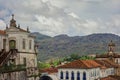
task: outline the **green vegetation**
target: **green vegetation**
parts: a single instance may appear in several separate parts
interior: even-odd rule
[[[20,71],[25,70],[26,66],[25,68],[25,65],[20,64],[22,65],[17,65],[11,64],[8,66],[9,65],[5,65],[1,67],[0,66],[0,71],[3,72],[9,72]]]
[[[72,54],[69,56],[64,58],[64,61],[69,61],[69,62],[80,59],[80,56],[77,54]]]
[[[60,59],[52,60],[48,63],[44,62],[38,62],[38,67],[39,69],[50,68],[52,66],[56,67],[61,63],[66,61],[69,62],[76,60],[94,60],[96,58],[94,57],[84,56],[80,56],[77,54],[71,54],[70,56],[66,57]]]
[[[49,68],[50,66],[50,64],[48,63],[42,62],[38,62],[38,68],[40,69]]]
[[[95,57],[85,56],[83,56],[79,59],[82,60],[95,60]]]
[[[65,56],[64,61],[69,61],[69,62],[80,59],[81,60],[94,60],[95,58],[96,57],[84,56],[80,56],[77,54],[72,54],[68,57],[66,57]]]

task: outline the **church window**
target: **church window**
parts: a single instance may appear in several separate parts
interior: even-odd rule
[[[60,79],[63,79],[64,75],[63,77],[63,71],[61,71],[60,74]]]
[[[23,39],[23,49],[25,49],[26,45],[25,39]]]
[[[9,43],[9,48],[11,49],[15,49],[16,47],[16,41],[14,40],[10,40]]]
[[[66,73],[66,79],[69,79],[69,74],[67,70]]]
[[[74,80],[74,72],[72,70],[71,75],[71,80]]]

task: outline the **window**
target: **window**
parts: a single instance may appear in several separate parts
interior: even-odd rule
[[[24,56],[23,60],[23,64],[26,65],[26,58]]]
[[[3,49],[6,49],[6,39],[3,39]]]
[[[77,72],[77,80],[80,80],[80,72]]]
[[[60,79],[63,79],[64,75],[63,77],[63,71],[61,71],[60,74]]]
[[[33,48],[32,47],[32,40],[29,40],[29,49]]]
[[[16,47],[16,41],[14,40],[10,40],[9,43],[9,49],[15,49]]]
[[[96,69],[95,71],[95,77],[96,75]]]
[[[86,80],[86,74],[87,73],[83,72],[83,80]]]
[[[69,74],[67,70],[66,73],[66,79],[69,79]]]
[[[74,72],[72,70],[71,75],[71,80],[74,80]]]
[[[23,49],[25,49],[26,45],[25,46],[26,43],[24,38],[22,44],[23,42]]]

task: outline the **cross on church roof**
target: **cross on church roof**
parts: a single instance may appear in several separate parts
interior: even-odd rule
[[[12,19],[14,19],[14,14],[12,14]]]

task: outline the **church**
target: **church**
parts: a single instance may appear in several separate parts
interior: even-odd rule
[[[108,52],[104,54],[98,55],[96,55],[96,58],[100,60],[107,59],[111,60],[111,61],[115,62],[115,63],[120,65],[120,55],[119,54],[115,52],[115,45],[116,47],[115,42],[114,44],[112,40],[108,45]]]
[[[35,37],[31,35],[31,34],[28,27],[26,30],[21,28],[20,25],[16,25],[16,20],[14,19],[14,15],[12,15],[12,20],[11,18],[10,23],[8,27],[7,25],[5,30],[0,30],[0,80],[39,80],[39,75],[37,67],[37,47],[35,46],[34,39]]]

